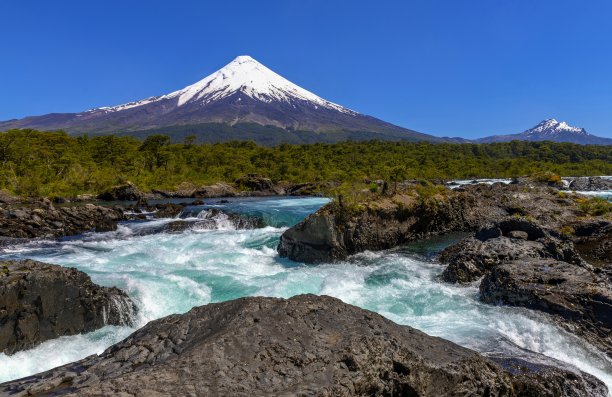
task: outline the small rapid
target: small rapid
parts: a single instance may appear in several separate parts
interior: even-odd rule
[[[174,313],[183,313],[195,306],[247,296],[288,297],[304,293],[325,294],[379,313],[398,323],[408,325],[490,355],[506,354],[538,360],[544,359],[535,352],[577,367],[598,377],[612,390],[612,362],[602,353],[556,326],[545,315],[518,308],[492,306],[479,303],[477,285],[462,287],[440,283],[435,278],[444,269],[429,254],[450,242],[441,240],[425,242],[380,252],[365,252],[340,263],[310,266],[279,258],[275,248],[283,231],[327,202],[319,198],[295,199],[268,199],[232,200],[187,208],[178,218],[124,223],[114,232],[83,235],[62,240],[38,241],[5,248],[2,258],[29,258],[78,268],[91,276],[95,283],[123,288],[135,302],[139,309],[134,326],[108,326],[91,333],[50,340],[33,349],[8,356],[0,353],[0,382],[23,377],[98,353],[150,321]],[[189,228],[177,233],[143,233],[147,229],[178,220],[200,221],[216,217],[212,228]],[[232,213],[264,219],[266,228],[241,228],[225,223],[226,219],[217,212],[210,212],[213,208]]]

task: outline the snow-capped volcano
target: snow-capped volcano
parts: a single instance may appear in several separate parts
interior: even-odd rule
[[[574,127],[565,122],[560,122],[553,118],[541,122],[534,127],[518,134],[502,135],[497,135],[479,139],[478,142],[505,142],[514,140],[537,141],[544,141],[567,142],[583,144],[602,144],[607,145],[612,144],[612,139],[604,138],[589,134],[584,128]]]
[[[536,126],[522,133],[526,136],[541,137],[545,137],[543,136],[554,138],[566,133],[581,135],[588,135],[584,128],[573,127],[569,125],[565,122],[560,122],[553,118],[552,119],[548,119],[541,122]]]
[[[239,56],[219,70],[192,85],[166,95],[146,99],[117,106],[91,110],[102,110],[109,112],[120,111],[170,99],[176,99],[176,108],[191,103],[197,103],[204,105],[226,98],[238,93],[243,94],[252,99],[268,103],[276,101],[283,102],[290,104],[295,101],[309,102],[315,105],[349,114],[357,114],[352,111],[341,106],[323,99],[316,95],[298,86],[274,72],[249,56]]]
[[[178,136],[195,135],[206,141],[234,139],[247,139],[261,141],[261,135],[250,132],[266,127],[266,141],[281,142],[320,141],[352,139],[391,139],[440,141],[440,138],[418,133],[356,112],[322,98],[300,87],[279,75],[249,56],[239,56],[222,68],[192,85],[168,94],[148,98],[116,106],[98,108],[80,113],[52,114],[0,122],[0,131],[15,128],[32,128],[44,130],[65,130],[71,133],[92,133],[96,134],[117,133],[144,135],[151,133],[165,133]],[[279,137],[269,135],[285,134]]]

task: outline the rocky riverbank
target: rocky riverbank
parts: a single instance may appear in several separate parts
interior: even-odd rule
[[[161,395],[331,395],[442,396],[460,395],[491,396],[606,396],[606,387],[596,379],[575,369],[571,371],[525,363],[505,369],[494,362],[474,352],[439,338],[432,337],[410,327],[397,325],[379,315],[324,296],[302,295],[287,300],[274,298],[246,298],[194,308],[186,314],[169,316],[152,322],[101,354],[36,375],[0,385],[0,393],[26,395],[129,395],[138,396]]]
[[[296,261],[311,263],[326,262],[345,259],[349,255],[366,250],[378,250],[392,247],[426,237],[456,231],[475,231],[489,223],[500,221],[511,216],[524,216],[553,229],[560,229],[566,223],[587,215],[576,198],[545,185],[530,182],[511,184],[476,185],[457,188],[453,190],[437,187],[426,189],[409,188],[393,195],[375,195],[365,201],[349,206],[337,202],[329,204],[288,230],[282,235],[278,250],[280,255]]]
[[[116,288],[104,287],[94,284],[88,275],[78,270],[29,260],[19,261],[0,261],[0,352],[11,354],[17,351],[31,348],[42,342],[61,336],[93,331],[106,325],[132,325],[136,308],[126,293]]]
[[[100,232],[116,230],[118,221],[125,220],[122,209],[104,207],[91,204],[63,206],[56,206],[47,199],[31,200],[20,200],[15,198],[10,202],[0,203],[0,237],[17,238],[34,238],[38,237],[53,238],[78,234],[88,231],[96,231]]]

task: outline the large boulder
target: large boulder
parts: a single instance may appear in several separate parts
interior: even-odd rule
[[[270,179],[257,174],[248,174],[235,180],[235,184],[241,188],[248,191],[257,191],[261,192],[266,191],[272,191],[274,187],[273,183]]]
[[[562,371],[555,375],[543,367],[520,374],[511,373],[475,352],[439,338],[429,336],[408,326],[400,326],[376,314],[325,296],[302,295],[287,300],[274,298],[247,298],[197,307],[185,314],[169,316],[152,322],[101,354],[34,376],[0,385],[0,393],[27,395],[54,395],[91,396],[114,395],[146,396],[179,395],[284,396],[482,396],[604,396],[607,392],[605,386],[596,379],[577,370],[572,372]]]
[[[216,183],[212,185],[204,186],[198,188],[192,193],[191,198],[205,198],[228,197],[232,197],[236,196],[236,190],[231,186],[225,183]]]
[[[565,328],[581,336],[612,357],[612,287],[610,281],[590,269],[551,259],[524,259],[505,263],[495,267],[484,277],[480,286],[480,299],[487,303],[519,306],[548,313],[556,317]]]
[[[138,189],[135,185],[130,182],[122,185],[115,186],[104,192],[98,195],[98,200],[109,201],[137,201],[145,197],[145,194]]]
[[[11,354],[17,351],[31,348],[44,341],[62,336],[92,331],[107,325],[132,325],[135,307],[128,295],[116,288],[103,287],[93,283],[88,275],[76,269],[47,264],[30,260],[21,261],[2,261],[0,272],[0,352]]]
[[[570,240],[552,230],[546,229],[527,219],[513,217],[487,226],[477,231],[474,237],[469,237],[447,248],[440,253],[440,261],[448,265],[441,275],[442,280],[454,283],[463,283],[475,281],[491,270],[495,266],[513,260],[537,258],[551,258],[582,266],[586,266]]]

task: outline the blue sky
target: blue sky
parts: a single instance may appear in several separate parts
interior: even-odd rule
[[[242,54],[248,54],[295,83],[323,97],[356,110],[408,128],[441,136],[477,137],[494,134],[520,132],[551,116],[599,135],[612,137],[612,1],[508,0],[333,1],[329,0],[245,1],[56,1],[7,0],[0,3],[0,120],[53,112],[74,112],[102,106],[113,105],[173,91],[197,81]]]

